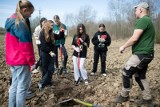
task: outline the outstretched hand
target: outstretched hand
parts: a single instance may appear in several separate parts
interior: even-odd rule
[[[123,53],[123,52],[125,49],[122,45],[119,49],[119,52],[122,53]]]

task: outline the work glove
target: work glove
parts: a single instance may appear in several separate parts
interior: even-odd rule
[[[32,71],[36,69],[36,65],[35,64],[31,66],[30,67],[30,71]]]
[[[76,52],[80,52],[80,48],[79,47],[75,47],[74,49]]]
[[[51,51],[50,53],[49,53],[51,57],[54,57],[55,55],[56,54]]]

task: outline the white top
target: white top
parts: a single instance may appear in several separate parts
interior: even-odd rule
[[[36,42],[36,44],[40,44],[40,42],[39,38],[41,30],[42,30],[40,25],[36,27],[35,30],[33,34],[35,38]]]

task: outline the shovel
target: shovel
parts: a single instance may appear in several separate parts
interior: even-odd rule
[[[87,107],[102,107],[98,105],[96,105],[82,101],[78,99],[73,98],[69,98],[71,99],[64,100],[58,103],[57,105],[66,105],[67,106],[68,103],[69,105],[68,106],[71,106],[72,103],[72,105],[80,104],[83,105]]]

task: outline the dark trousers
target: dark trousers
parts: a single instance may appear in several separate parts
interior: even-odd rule
[[[62,53],[64,57],[64,59],[62,63],[64,64],[62,65],[65,70],[66,68],[67,61],[68,59],[68,55],[66,49],[64,45],[62,45]],[[55,64],[56,68],[60,67],[58,65],[58,55],[59,57],[58,52],[58,47],[60,50],[60,46],[55,46],[54,49],[55,55],[56,53],[55,60]]]
[[[54,62],[53,57],[52,57],[47,53],[41,51],[41,55],[42,65],[42,80],[39,82],[43,85],[41,86],[46,86],[46,85],[51,83],[53,72],[54,74]]]
[[[106,73],[106,53],[108,52],[104,51],[100,51],[94,50],[94,60],[92,73],[93,71],[94,73],[98,70],[97,69],[99,59],[99,55],[101,59],[101,73]]]

